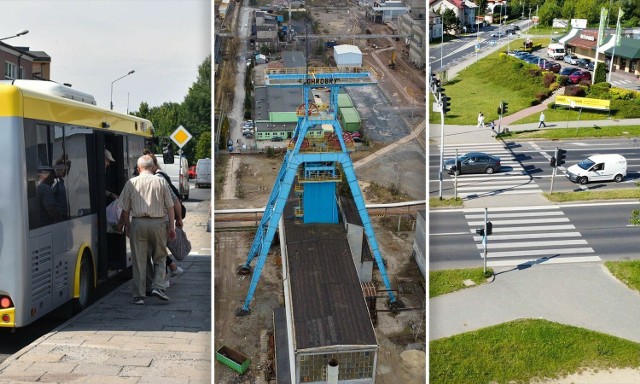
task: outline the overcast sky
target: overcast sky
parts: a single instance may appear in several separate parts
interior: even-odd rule
[[[141,102],[145,101],[152,107],[167,102],[182,102],[190,87],[197,79],[197,68],[211,52],[211,0],[1,0],[0,38],[11,36],[23,29],[29,30],[29,34],[3,41],[9,45],[29,47],[32,51],[45,51],[51,58],[51,79],[59,83],[71,83],[74,88],[94,95],[99,107],[110,108],[111,82],[135,69],[135,73],[115,82],[113,86],[114,111],[137,111]]]

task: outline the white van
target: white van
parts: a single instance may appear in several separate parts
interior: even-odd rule
[[[182,200],[187,200],[189,197],[189,192],[188,171],[189,167],[187,159],[184,157],[174,156],[174,160],[173,164],[164,164],[164,162],[162,154],[156,154],[157,161],[162,171],[163,171],[170,177],[173,184],[180,193]]]
[[[205,158],[207,159],[198,159],[196,167],[196,180],[195,185],[197,189],[202,186],[206,186],[211,187],[211,159]]]
[[[616,154],[605,154],[603,155],[593,155],[575,165],[572,166],[567,169],[566,175],[572,182],[576,182],[584,185],[590,181],[607,181],[612,180],[616,182],[622,182],[627,174],[627,162],[624,156]]]
[[[547,51],[547,55],[552,58],[558,60],[560,60],[564,58],[566,52],[563,44],[550,44],[548,47]]]

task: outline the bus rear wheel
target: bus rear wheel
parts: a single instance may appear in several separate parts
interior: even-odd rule
[[[79,287],[79,297],[74,299],[74,312],[78,313],[86,308],[91,304],[94,290],[93,281],[94,283],[92,264],[89,255],[85,253],[82,258],[80,266]]]

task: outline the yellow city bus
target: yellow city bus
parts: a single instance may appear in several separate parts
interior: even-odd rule
[[[126,269],[132,264],[125,235],[108,231],[106,207],[132,175],[138,158],[151,138],[153,128],[150,121],[97,107],[93,96],[50,81],[22,80],[1,80],[0,86],[0,328],[16,328],[25,326],[65,304],[80,310],[90,304],[92,293],[96,287],[118,271]],[[106,161],[105,148],[115,162]]]

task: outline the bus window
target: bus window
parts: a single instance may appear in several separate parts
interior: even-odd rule
[[[90,177],[88,168],[87,137],[93,133],[90,129],[76,126],[65,126],[65,154],[70,165],[65,182],[69,205],[69,214],[71,218],[83,216],[97,211],[91,206],[89,181]]]
[[[68,219],[68,196],[64,181],[67,175],[70,163],[64,152],[64,130],[62,126],[54,126],[37,124],[26,124],[25,131],[25,148],[28,191],[29,223],[30,229],[35,229]]]

